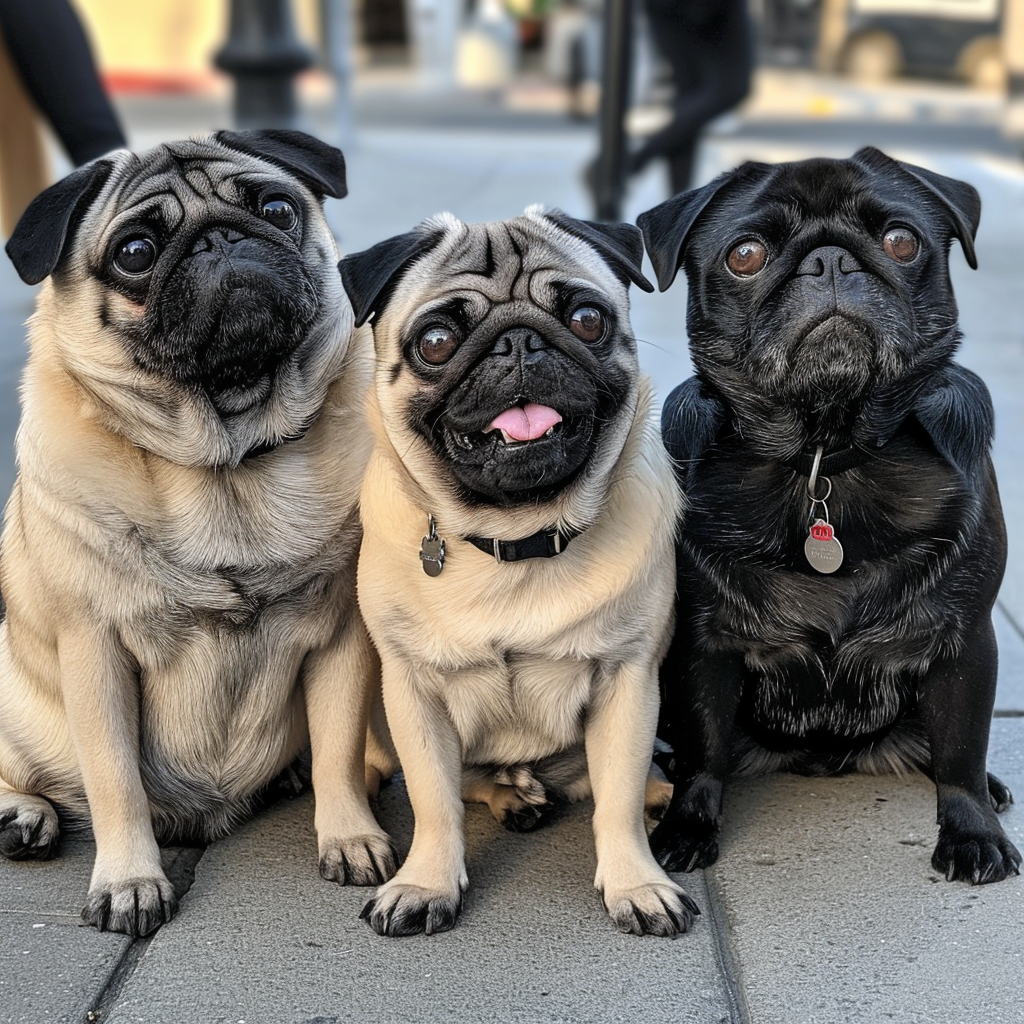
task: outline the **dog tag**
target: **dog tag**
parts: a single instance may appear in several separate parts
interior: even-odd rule
[[[841,566],[843,559],[843,549],[834,533],[833,527],[823,519],[818,518],[812,524],[804,546],[805,555],[812,568],[823,574],[833,573]]]
[[[419,554],[424,572],[431,577],[437,577],[442,571],[446,552],[444,539],[438,537],[434,518],[431,514],[428,518],[428,535],[422,538]]]

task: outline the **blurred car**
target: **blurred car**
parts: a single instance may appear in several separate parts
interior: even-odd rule
[[[840,70],[861,81],[882,81],[903,74],[960,79],[980,88],[997,89],[1005,87],[1006,73],[1000,42],[1002,0],[823,0],[823,19],[840,17],[845,20],[837,62]]]

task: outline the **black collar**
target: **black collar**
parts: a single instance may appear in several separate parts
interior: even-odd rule
[[[872,454],[854,445],[835,450],[822,456],[818,469],[819,475],[823,477],[839,474],[864,464],[872,458]],[[786,461],[785,465],[801,475],[809,477],[814,463],[814,452],[802,453]]]
[[[571,531],[567,532],[555,529],[539,531],[532,535],[518,540],[504,541],[494,538],[486,538],[471,536],[463,538],[482,551],[493,556],[497,562],[508,562],[534,558],[549,558],[561,553],[575,537],[579,536],[581,531]]]

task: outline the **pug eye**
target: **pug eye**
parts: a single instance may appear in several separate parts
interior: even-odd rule
[[[734,246],[729,252],[726,262],[729,270],[735,275],[741,277],[750,277],[760,272],[765,266],[768,260],[768,252],[766,246],[756,239],[747,239]]]
[[[574,335],[587,342],[596,342],[603,336],[605,327],[604,317],[600,311],[592,307],[581,307],[574,312],[570,318],[569,327]]]
[[[914,259],[919,249],[919,241],[916,235],[908,229],[903,227],[896,227],[887,231],[883,239],[883,249],[888,256],[898,262],[907,263]]]
[[[127,239],[119,247],[114,257],[114,264],[118,269],[127,274],[137,275],[148,272],[155,264],[157,252],[156,246],[151,239],[144,237]]]
[[[295,227],[298,220],[297,212],[290,201],[281,197],[273,197],[264,201],[260,212],[262,217],[276,227],[283,231],[288,231]]]
[[[453,331],[445,326],[438,325],[427,329],[420,337],[418,344],[418,351],[421,358],[430,365],[442,365],[451,359],[459,345],[459,339]]]

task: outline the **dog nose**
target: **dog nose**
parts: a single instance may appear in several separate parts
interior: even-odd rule
[[[206,231],[201,237],[197,239],[192,248],[192,254],[211,251],[217,248],[222,248],[228,245],[233,245],[247,238],[245,234],[227,226],[219,226]]]
[[[525,327],[515,327],[504,332],[498,337],[493,346],[490,354],[499,356],[522,355],[539,351],[547,347],[546,341],[535,331],[531,328]]]
[[[837,246],[823,246],[814,250],[806,256],[799,266],[796,272],[798,276],[802,275],[818,277],[825,276],[831,277],[838,273],[846,274],[861,271],[863,267],[848,250]]]

